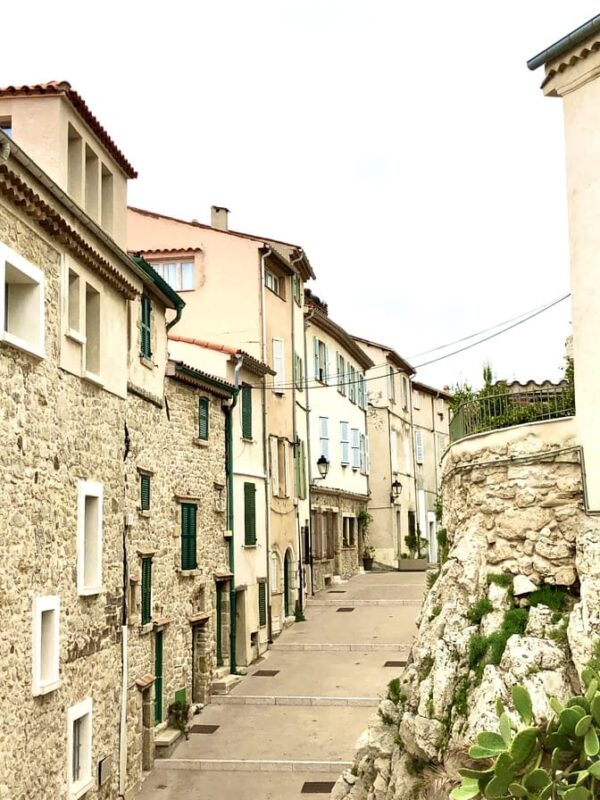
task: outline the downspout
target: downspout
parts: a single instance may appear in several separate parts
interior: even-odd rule
[[[267,396],[266,378],[263,378],[262,385],[263,446],[263,459],[265,479],[264,483],[265,503],[265,522],[266,544],[265,549],[267,588],[267,634],[268,642],[272,644],[272,614],[270,566],[271,556],[271,520],[270,511],[271,503],[270,490],[271,482],[269,478],[269,448],[268,425]],[[263,363],[268,364],[266,320],[265,273],[265,260],[272,253],[271,249],[265,246],[264,252],[260,253],[260,302],[261,324],[261,355]]]
[[[127,614],[128,565],[127,550],[127,535],[130,524],[129,515],[125,512],[122,531],[122,588],[121,611],[121,692],[119,736],[119,797],[125,798],[127,787],[127,730],[128,670],[128,637]],[[123,458],[124,468],[123,476],[124,480],[123,486],[124,506],[127,509],[127,477],[125,465],[130,449],[130,438],[126,423],[124,429],[124,454]]]
[[[232,398],[224,404],[226,435],[226,462],[227,500],[227,512],[228,530],[232,532],[229,541],[229,562],[231,575],[230,582],[230,670],[231,674],[237,674],[236,651],[237,603],[237,595],[235,581],[235,546],[234,523],[234,487],[233,464],[233,411],[237,404],[239,393],[239,377],[243,362],[243,355],[237,355],[237,361],[234,371],[234,386]]]
[[[176,314],[174,318],[166,325],[167,332],[179,322],[181,318],[184,306],[182,305],[177,305],[176,310]]]
[[[297,430],[296,383],[293,372],[293,368],[296,360],[295,339],[295,323],[294,319],[295,307],[295,299],[292,292],[290,307],[291,309],[291,327],[292,361],[291,367],[292,375],[293,431],[294,463],[295,469],[298,465],[300,446]],[[298,561],[298,608],[301,616],[304,609],[303,553],[300,520],[300,498],[296,496],[296,505],[295,509]],[[297,257],[289,260],[292,266],[303,258],[303,252],[301,248]],[[294,470],[295,485],[296,483],[296,474]],[[296,276],[298,281],[300,276]],[[296,494],[296,484],[294,487]]]
[[[305,374],[307,378],[305,382],[307,426],[307,476],[309,511],[309,532],[308,541],[309,549],[308,558],[310,567],[311,595],[315,595],[314,586],[314,569],[312,541],[312,480],[311,469],[312,465],[311,456],[310,410],[309,397],[309,382],[308,378],[309,370],[307,358],[308,354],[306,331],[310,325],[310,321],[315,311],[311,310],[304,319],[304,360]]]
[[[410,414],[411,442],[411,446],[413,470],[414,487],[415,497],[415,523],[417,539],[417,556],[420,556],[420,549],[421,545],[420,541],[421,535],[419,523],[419,506],[418,501],[417,478],[415,443],[415,431],[413,417],[413,408],[412,393],[413,389],[412,380],[412,376],[409,376],[409,381],[410,393],[408,398]]]

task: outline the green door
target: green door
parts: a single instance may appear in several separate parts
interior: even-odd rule
[[[216,651],[217,667],[223,666],[222,643],[222,585],[219,581],[216,585]]]
[[[290,586],[290,564],[289,551],[287,551],[285,555],[284,562],[284,613],[287,618],[290,614],[289,590]]]
[[[155,693],[155,724],[162,722],[163,712],[163,631],[157,631],[155,635],[155,681],[154,685]]]

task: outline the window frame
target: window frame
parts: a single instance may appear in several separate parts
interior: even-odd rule
[[[282,300],[285,300],[285,278],[265,266],[265,277],[264,282],[266,288]]]
[[[60,598],[56,595],[50,596],[38,596],[33,598],[33,635],[32,658],[32,695],[38,696],[47,694],[55,690],[61,685],[60,670]],[[44,637],[43,614],[53,612],[52,627],[53,650],[52,655],[52,673],[50,677],[44,680],[42,676],[42,662],[44,654]]]
[[[141,573],[140,610],[141,625],[149,624],[152,620],[152,566],[153,558],[151,556],[141,558],[141,565],[140,569]]]
[[[140,357],[143,359],[152,359],[152,304],[150,298],[144,292],[140,299]]]
[[[102,483],[90,480],[80,480],[78,484],[77,535],[77,591],[79,596],[88,596],[101,594],[103,590],[102,571],[103,561],[103,503],[104,491]],[[96,543],[95,547],[96,553],[96,561],[95,570],[96,580],[90,584],[85,581],[86,554],[85,550],[86,536],[85,522],[86,514],[85,500],[89,496],[97,499]]]
[[[360,470],[361,465],[360,452],[360,430],[357,428],[351,428],[351,464],[353,471]]]
[[[197,517],[198,507],[197,503],[182,502],[180,505],[181,523],[180,541],[181,555],[181,571],[189,571],[197,569],[198,564],[197,551]],[[186,530],[184,510],[185,508],[193,509],[193,530]],[[184,545],[187,539],[193,542],[193,548],[189,543]],[[193,555],[193,562],[188,560],[189,555]]]
[[[149,262],[152,267],[175,292],[182,292],[195,291],[196,287],[196,263],[194,258],[179,258],[181,259],[150,261]],[[192,266],[192,288],[183,288],[184,281],[183,278],[183,266]],[[171,266],[175,266],[175,281],[171,282],[165,274]]]
[[[69,800],[76,800],[82,796],[94,786],[95,779],[92,767],[93,729],[93,701],[90,696],[79,703],[68,708],[67,713],[67,787]],[[86,718],[85,740],[81,744],[82,748],[85,746],[83,763],[85,768],[85,776],[74,781],[73,776],[74,761],[73,757],[74,735],[74,724],[78,721]]]
[[[252,421],[252,387],[248,384],[242,384],[241,391],[241,418],[242,438],[248,440],[253,440]]]
[[[351,462],[350,453],[350,422],[341,420],[340,423],[340,444],[341,456],[340,460],[342,466],[349,466]]]
[[[281,337],[272,337],[272,356],[273,368],[276,374],[273,377],[273,385],[272,383],[273,392],[277,394],[284,394],[285,390],[286,371],[285,356],[285,340]],[[280,362],[281,370],[276,370],[276,362]]]
[[[143,471],[139,471],[140,483],[140,511],[149,512],[151,507],[151,474]],[[147,483],[147,503],[145,503],[145,494],[144,487]]]
[[[244,547],[257,547],[257,531],[256,508],[256,483],[249,481],[244,482]]]
[[[329,443],[330,441],[329,430],[329,417],[323,416],[319,416],[319,457],[323,456],[330,462],[330,447]]]
[[[16,348],[42,359],[45,358],[45,276],[41,269],[37,267],[17,252],[2,242],[0,242],[0,340]],[[38,295],[37,302],[37,319],[35,341],[29,341],[11,331],[7,330],[8,320],[8,301],[6,295],[6,268],[7,264],[13,269],[28,278],[30,282],[37,286]]]
[[[424,446],[423,433],[422,429],[417,427],[415,430],[415,460],[417,464],[422,465],[424,462],[424,453],[425,449]]]
[[[210,433],[210,399],[205,396],[200,396],[198,399],[198,425],[197,430],[198,436],[197,438],[201,441],[208,441]],[[203,424],[205,422],[205,429],[204,431]]]

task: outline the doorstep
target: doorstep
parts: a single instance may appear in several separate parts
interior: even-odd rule
[[[184,735],[182,730],[169,727],[166,727],[154,734],[155,758],[160,759],[165,759],[171,757],[176,747]]]

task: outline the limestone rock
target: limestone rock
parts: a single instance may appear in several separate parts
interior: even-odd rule
[[[503,611],[511,607],[511,601],[508,588],[491,582],[488,589],[488,597],[495,611]]]
[[[536,591],[538,587],[524,575],[516,575],[513,580],[513,593],[515,597],[518,597]]]
[[[444,730],[442,725],[439,721],[425,718],[416,714],[405,713],[400,724],[400,735],[407,751],[416,758],[432,760],[437,758],[440,745],[443,739]]]

